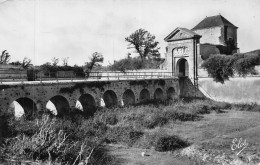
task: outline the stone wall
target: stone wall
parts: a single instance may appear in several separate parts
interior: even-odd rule
[[[0,82],[3,81],[18,81],[25,80],[23,81],[27,80],[27,71],[24,69],[20,68],[20,66],[17,66],[5,64],[0,64]]]
[[[200,43],[208,43],[218,45],[223,45],[223,46],[225,45],[224,40],[221,39],[222,34],[221,33],[222,30],[220,29],[224,29],[220,26],[219,27],[215,27],[204,29],[202,29],[192,30],[196,33],[202,36],[201,40],[200,38]]]
[[[227,27],[227,39],[228,41],[230,37],[231,38],[234,40],[235,44],[236,47],[237,45],[237,29],[233,27]]]
[[[187,98],[191,97],[192,99],[192,97],[201,98],[206,98],[206,97],[195,85],[194,87],[194,83],[193,80],[186,77],[182,78],[179,79],[180,93],[180,97],[189,97]]]
[[[235,103],[252,103],[256,102],[256,103],[260,104],[260,85],[259,87],[260,81],[260,77],[245,77],[247,78],[239,77],[234,77],[236,78],[232,78],[228,81],[227,81],[223,84],[214,82],[212,78],[199,78],[199,86],[201,91],[208,97],[214,100],[219,101],[223,101]]]

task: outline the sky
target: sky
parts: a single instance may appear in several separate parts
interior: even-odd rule
[[[163,39],[177,27],[192,28],[207,16],[211,16],[220,14],[236,26],[238,26],[238,46],[241,52],[245,52],[257,49],[260,49],[260,0],[0,0],[0,51],[7,50],[11,56],[11,61],[21,60],[25,57],[32,59],[33,65],[40,65],[49,61],[54,57],[61,59],[68,57],[68,61],[69,65],[83,65],[88,61],[92,53],[99,52],[103,54],[104,58],[104,65],[109,64],[126,57],[128,52],[134,54],[132,49],[127,49],[128,44],[124,39],[139,28],[144,28],[154,35],[159,43],[161,57],[165,57],[165,48],[167,44]]]

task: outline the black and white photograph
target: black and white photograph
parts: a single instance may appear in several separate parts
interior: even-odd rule
[[[260,0],[255,0],[0,0],[0,165],[260,165]]]

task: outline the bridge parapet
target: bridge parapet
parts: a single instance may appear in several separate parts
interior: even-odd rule
[[[66,72],[49,72],[45,74],[41,72],[36,74],[35,75],[34,81],[56,81],[61,82],[65,80],[78,81],[89,81],[110,80],[115,80],[134,79],[134,80],[141,79],[159,79],[172,78],[177,76],[172,74],[172,72],[166,72],[163,70],[157,70],[152,72],[148,70],[149,71],[145,71],[143,70],[141,71],[128,71],[124,72],[118,71],[106,71],[92,72],[88,73],[84,76],[78,76],[73,72],[72,71]],[[5,79],[4,81],[3,81],[0,76],[0,83],[4,84],[7,82],[18,82],[16,83],[23,82],[27,83],[26,82],[23,78],[23,80],[19,79],[12,80],[10,79],[9,81]]]

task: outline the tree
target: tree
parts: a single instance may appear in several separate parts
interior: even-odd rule
[[[22,62],[18,61],[13,62],[9,63],[13,65],[18,65],[25,69],[29,69],[32,65],[31,63],[31,59],[30,59],[26,57],[25,57]]]
[[[10,60],[10,54],[6,51],[8,50],[4,50],[3,52],[2,50],[2,53],[0,57],[0,64],[7,64]]]
[[[85,72],[87,75],[88,78],[90,72],[91,72],[94,67],[100,66],[104,59],[102,54],[97,52],[94,52],[90,58],[90,62],[87,62],[85,66]]]
[[[64,65],[65,67],[68,66],[68,61],[69,57],[65,57],[67,58],[62,58],[63,67]]]
[[[51,61],[52,61],[52,65],[54,66],[58,66],[57,65],[59,62],[59,58],[57,58],[53,57]]]
[[[22,66],[21,64],[22,68],[27,69],[31,67],[32,66],[31,61],[31,59],[30,59],[26,57],[25,57],[22,62]]]
[[[126,41],[129,42],[129,47],[127,48],[134,48],[136,51],[140,56],[142,61],[148,57],[149,58],[155,58],[160,57],[159,51],[159,47],[156,46],[160,43],[156,41],[155,40],[155,36],[150,34],[149,32],[143,29],[138,29],[128,37],[125,38]]]

